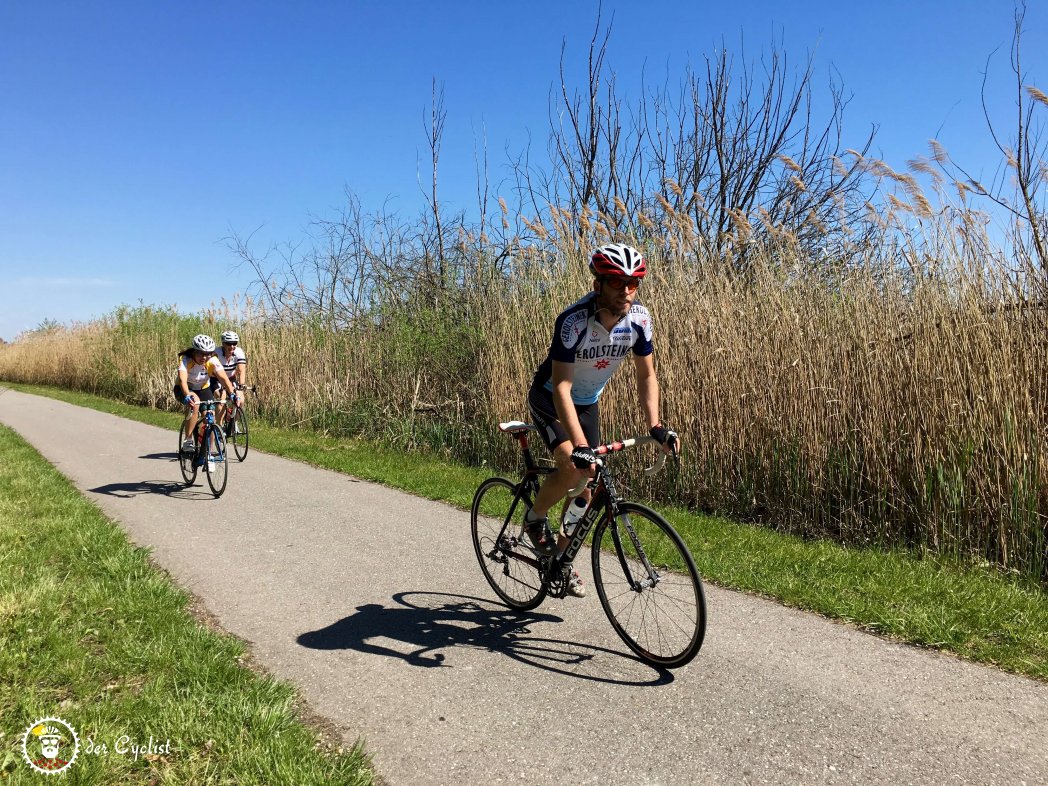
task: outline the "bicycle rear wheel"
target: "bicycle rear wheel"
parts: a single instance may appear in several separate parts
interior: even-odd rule
[[[226,488],[228,469],[225,441],[220,428],[216,425],[211,425],[207,428],[205,440],[205,451],[203,451],[205,472],[208,483],[215,497],[220,497]]]
[[[182,445],[188,437],[186,430],[186,424],[184,420],[180,428],[178,450],[177,454],[182,476],[187,485],[193,485],[197,474],[197,467],[195,462],[196,452],[190,453],[184,453],[182,450]]]
[[[517,495],[517,485],[506,479],[495,477],[482,482],[475,495],[471,509],[471,529],[476,555],[486,579],[500,599],[513,609],[526,610],[537,607],[547,595],[547,588],[540,579],[538,557],[523,539],[523,519],[527,505]]]
[[[234,415],[231,421],[232,429],[228,440],[232,445],[238,460],[241,462],[245,459],[248,452],[249,441],[248,420],[246,413],[241,407],[236,407],[234,411]]]
[[[663,517],[648,507],[632,503],[621,503],[615,520],[602,520],[595,532],[592,553],[594,583],[602,605],[613,627],[625,643],[643,659],[654,664],[670,668],[682,666],[694,658],[702,646],[706,624],[706,608],[702,584],[693,560],[681,537]]]

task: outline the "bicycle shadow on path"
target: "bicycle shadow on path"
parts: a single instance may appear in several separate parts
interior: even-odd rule
[[[474,597],[432,592],[402,592],[391,597],[400,606],[388,607],[376,603],[359,606],[354,613],[324,628],[299,635],[296,640],[301,646],[321,650],[349,649],[372,654],[400,658],[413,665],[429,668],[452,667],[441,650],[463,647],[476,648],[503,655],[539,668],[564,675],[603,683],[640,686],[669,684],[674,681],[673,672],[646,664],[631,654],[577,642],[533,636],[530,625],[563,622],[562,618],[548,613],[514,611]],[[642,676],[609,676],[607,656],[644,672]],[[407,653],[378,643],[379,639],[398,641],[416,648]]]
[[[130,498],[143,494],[159,494],[173,498],[182,499],[210,499],[214,496],[203,487],[199,488],[195,485],[189,488],[182,482],[178,482],[155,480],[146,480],[137,482],[112,483],[87,490],[89,492],[103,494],[120,498]]]

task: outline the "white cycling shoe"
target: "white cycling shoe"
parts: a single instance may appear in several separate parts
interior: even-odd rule
[[[567,590],[567,594],[574,597],[582,598],[586,596],[586,587],[576,571],[573,570],[568,581]]]

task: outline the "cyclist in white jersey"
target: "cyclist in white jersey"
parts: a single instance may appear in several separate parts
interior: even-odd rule
[[[238,346],[240,339],[238,334],[233,331],[224,331],[221,336],[222,347],[216,352],[216,357],[223,367],[228,377],[237,389],[243,389],[247,384],[247,359],[244,350]],[[232,413],[226,409],[224,391],[218,390],[220,404],[218,416],[219,422],[224,423]]]
[[[225,331],[221,336],[222,347],[216,351],[216,356],[222,364],[227,375],[232,381],[242,387],[247,384],[247,359],[244,350],[238,346],[240,341],[239,335],[233,331]]]
[[[659,418],[659,387],[653,364],[652,325],[649,312],[635,297],[648,268],[642,254],[632,247],[613,243],[594,250],[589,266],[594,278],[592,291],[558,315],[548,355],[536,371],[528,396],[529,407],[542,438],[553,453],[557,469],[544,480],[533,506],[525,515],[527,532],[537,549],[547,554],[568,544],[564,536],[554,545],[547,517],[549,510],[586,476],[594,477],[597,459],[591,446],[601,445],[598,400],[606,384],[625,357],[632,354],[636,375],[638,400],[651,434],[669,454],[678,451],[678,436],[663,425]],[[582,598],[586,590],[575,573],[569,585],[569,593]]]
[[[190,435],[183,443],[182,451],[188,453],[194,451],[194,441],[192,436],[199,416],[198,409],[200,402],[214,400],[215,392],[224,386],[231,396],[237,396],[233,382],[227,377],[221,363],[213,356],[216,348],[214,340],[210,336],[199,334],[193,338],[192,346],[179,353],[179,361],[176,372],[176,379],[172,391],[176,399],[186,407],[185,427],[183,433]]]

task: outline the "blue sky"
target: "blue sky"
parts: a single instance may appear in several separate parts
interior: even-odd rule
[[[441,165],[442,196],[463,209],[475,204],[475,148],[482,131],[486,136],[493,182],[506,176],[506,151],[545,150],[549,91],[557,81],[562,41],[567,43],[569,75],[581,82],[597,1],[511,3],[449,2],[71,2],[0,0],[0,275],[0,337],[8,339],[48,318],[66,322],[100,316],[121,303],[173,304],[191,312],[244,289],[250,277],[231,268],[235,260],[221,239],[258,228],[261,244],[299,238],[310,215],[328,215],[350,188],[368,209],[388,203],[409,217],[421,206],[417,167],[426,154],[424,123],[434,77],[444,85],[447,114]],[[753,56],[775,38],[797,65],[814,50],[818,90],[834,67],[853,98],[846,111],[845,141],[858,146],[872,123],[881,127],[874,150],[896,167],[927,151],[927,139],[937,135],[955,157],[987,176],[998,163],[981,114],[980,87],[987,56],[999,47],[991,65],[992,112],[1004,126],[1013,115],[1014,89],[1008,65],[1013,6],[1003,0],[889,1],[871,4],[753,0],[747,3],[604,0],[603,15],[614,24],[608,58],[625,98],[635,98],[640,73],[676,84],[684,69],[721,45]],[[1048,11],[1033,4],[1027,15],[1025,63],[1031,82],[1048,92],[1048,53],[1034,44],[1048,40]]]

